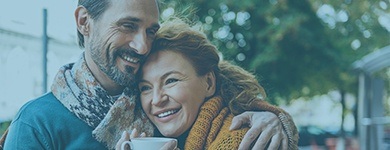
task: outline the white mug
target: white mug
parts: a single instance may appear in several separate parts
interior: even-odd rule
[[[121,144],[121,150],[125,150],[125,146],[128,145],[129,145],[130,149],[133,150],[157,150],[161,149],[164,145],[170,141],[174,140],[177,141],[177,140],[173,138],[155,137],[141,137],[139,138],[132,138],[131,141],[126,141]]]

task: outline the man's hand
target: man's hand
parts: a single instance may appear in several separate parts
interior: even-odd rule
[[[244,125],[249,125],[250,129],[248,131],[245,135],[239,146],[239,150],[249,149],[251,144],[256,140],[256,142],[252,149],[256,150],[261,149],[265,149],[267,146],[269,150],[281,149],[283,150],[288,148],[288,141],[287,134],[283,130],[282,124],[276,115],[270,112],[250,112],[248,111],[234,117],[231,125],[230,130],[238,129]]]

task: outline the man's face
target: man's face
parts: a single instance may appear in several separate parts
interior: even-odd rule
[[[141,61],[147,56],[150,51],[152,42],[159,27],[158,22],[158,8],[155,0],[111,0],[109,6],[97,20],[89,19],[90,32],[85,42],[86,52],[87,56],[89,50],[93,61],[106,76],[111,79],[117,84],[123,86],[127,86],[134,82],[136,73],[140,66]]]

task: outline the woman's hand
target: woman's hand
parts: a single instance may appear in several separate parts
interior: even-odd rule
[[[146,134],[145,133],[139,134],[137,130],[134,128],[131,133],[130,135],[127,131],[123,131],[121,138],[119,140],[116,145],[115,149],[117,150],[121,150],[121,147],[122,143],[123,143],[130,140],[130,138],[143,137],[145,137]],[[125,148],[126,149],[130,149],[127,144]]]
[[[122,143],[123,143],[130,140],[130,139],[129,135],[127,131],[124,131],[122,134],[121,138],[119,140],[116,145],[115,150],[121,150],[121,147]],[[130,149],[128,146],[126,149]]]
[[[288,148],[288,141],[287,134],[283,130],[282,124],[276,115],[270,112],[250,112],[248,111],[234,117],[230,126],[230,130],[238,129],[244,125],[249,125],[250,128],[244,137],[240,144],[239,149],[249,149],[252,143],[256,140],[256,141],[252,149],[265,149],[268,147],[269,150],[279,149],[283,149],[283,150]]]
[[[138,131],[135,129],[133,129],[130,135],[127,131],[125,131],[123,132],[121,137],[117,143],[115,149],[117,150],[121,150],[122,144],[127,141],[128,141],[132,138],[143,137],[147,134],[143,133],[139,135]],[[176,140],[172,140],[164,145],[160,150],[180,150],[177,147],[177,142]],[[130,148],[127,144],[125,147],[125,150],[130,150]]]

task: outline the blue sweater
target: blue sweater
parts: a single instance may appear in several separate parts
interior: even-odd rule
[[[17,150],[24,149],[33,150],[44,149],[48,150],[77,149],[94,149],[92,150],[108,149],[101,143],[100,143],[92,137],[92,133],[93,129],[84,122],[78,118],[60,103],[51,92],[40,97],[25,104],[20,110],[12,122],[9,129],[9,133],[6,140],[4,150]]]

